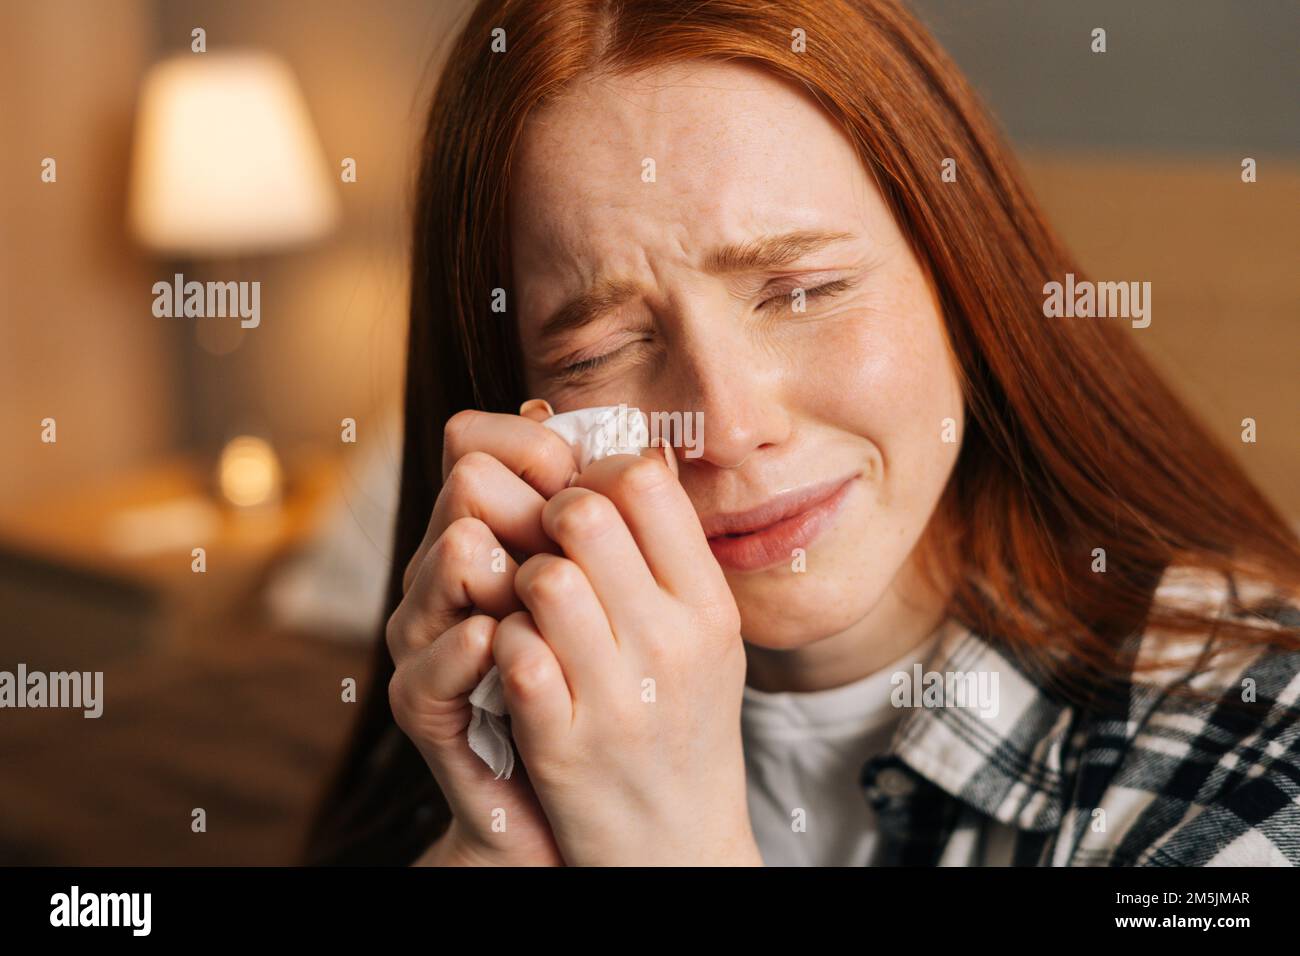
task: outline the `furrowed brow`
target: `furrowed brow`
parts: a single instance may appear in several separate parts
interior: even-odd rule
[[[783,234],[762,236],[745,242],[720,246],[710,251],[704,258],[704,270],[715,275],[740,273],[782,268],[831,244],[855,238],[854,233],[803,230]],[[544,322],[539,333],[539,339],[544,342],[570,331],[580,329],[635,296],[637,289],[636,283],[626,280],[603,278],[597,280],[590,289],[562,305]]]
[[[716,274],[759,271],[784,267],[803,257],[834,243],[854,238],[852,233],[803,230],[779,235],[762,236],[743,243],[721,246],[711,251],[705,259],[705,271]]]
[[[590,289],[564,304],[545,321],[538,336],[543,342],[556,337],[562,333],[579,329],[633,297],[637,288],[635,283],[625,280],[599,279]]]

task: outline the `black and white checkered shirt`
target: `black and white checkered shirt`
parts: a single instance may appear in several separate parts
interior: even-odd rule
[[[904,715],[888,752],[866,763],[860,780],[877,815],[880,841],[875,862],[880,865],[1007,866],[1260,866],[1300,864],[1300,652],[1263,651],[1204,670],[1191,669],[1133,681],[1121,689],[1124,713],[1090,712],[1060,701],[1034,682],[1006,649],[959,626],[942,631],[924,669],[939,674],[997,673],[998,705],[993,715],[971,706],[916,706]],[[1213,601],[1223,614],[1244,615],[1243,605],[1255,608],[1224,581],[1178,568],[1164,575],[1157,600]],[[1279,627],[1300,628],[1300,611],[1290,604],[1275,605],[1254,611]],[[1173,696],[1168,689],[1178,682],[1215,693],[1216,703]],[[1133,640],[1138,655],[1169,646],[1148,633]]]

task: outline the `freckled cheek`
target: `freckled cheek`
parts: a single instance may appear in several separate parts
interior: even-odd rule
[[[659,363],[649,363],[645,365],[598,376],[590,382],[560,389],[558,393],[568,409],[625,404],[643,409],[681,410],[685,408],[680,378],[671,373],[664,374]]]
[[[961,416],[960,398],[938,326],[939,318],[932,314],[885,315],[873,313],[826,326],[803,346],[797,387],[811,403],[809,414],[822,423],[870,442],[891,470],[913,472],[917,468],[943,465],[946,449],[939,447],[943,418],[953,417],[960,428]]]

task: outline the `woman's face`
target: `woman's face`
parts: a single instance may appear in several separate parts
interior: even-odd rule
[[[530,397],[546,398],[557,411],[623,403],[650,412],[700,413],[704,436],[698,458],[677,449],[681,481],[708,532],[719,515],[748,511],[800,490],[843,489],[810,523],[761,536],[761,547],[739,538],[712,540],[741,612],[745,640],[760,647],[789,649],[852,630],[893,598],[914,569],[914,547],[934,511],[957,456],[963,419],[961,395],[935,297],[916,259],[842,131],[800,90],[752,66],[706,63],[584,83],[531,117],[521,144],[509,208],[515,292]],[[545,336],[542,329],[563,305],[610,282],[587,321]],[[745,262],[744,251],[767,253],[763,261]],[[795,232],[812,241],[779,241]],[[800,312],[794,288],[806,290]]]

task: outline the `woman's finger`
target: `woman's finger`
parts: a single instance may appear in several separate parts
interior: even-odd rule
[[[530,614],[522,611],[508,616],[498,624],[492,646],[493,657],[501,673],[502,689],[513,732],[525,747],[528,739],[539,741],[558,740],[571,729],[574,711],[573,697],[558,659],[538,630]]]
[[[653,576],[665,591],[682,601],[693,604],[708,600],[726,586],[725,578],[711,550],[691,501],[674,473],[662,459],[662,449],[653,449],[642,456],[614,455],[595,462],[583,473],[575,486],[599,492],[614,503],[637,544]]]
[[[576,563],[565,558],[544,554],[531,557],[521,565],[515,577],[514,591],[531,614],[535,626],[555,653],[575,698],[598,687],[606,677],[617,656],[617,645],[604,610],[584,573]]]
[[[466,729],[470,713],[465,700],[493,665],[492,646],[498,621],[487,615],[472,615],[449,628],[429,645],[406,656],[396,668],[389,686],[390,704],[408,736],[419,737],[422,742],[442,744],[457,740]]]
[[[409,588],[428,550],[447,527],[460,518],[473,517],[487,525],[500,543],[521,553],[556,552],[556,546],[546,535],[541,524],[541,510],[546,500],[531,486],[490,455],[476,451],[463,456],[453,467],[439,493],[423,540],[408,565],[404,577],[404,589]]]
[[[444,435],[442,473],[445,480],[457,462],[471,452],[478,451],[496,458],[512,473],[521,478],[543,496],[548,498],[567,486],[571,477],[577,472],[577,463],[569,444],[557,434],[530,417],[472,410],[465,410],[453,415],[445,426]]]
[[[643,627],[659,592],[658,584],[648,568],[639,548],[618,510],[610,499],[589,489],[575,486],[558,493],[543,507],[542,524],[547,534],[559,544],[565,556],[582,568],[605,612],[615,635],[631,633]]]
[[[431,644],[441,634],[476,608],[498,619],[522,607],[514,591],[513,580],[518,568],[487,525],[477,518],[466,516],[453,521],[413,567],[415,572],[405,596],[390,621],[387,636],[390,653],[396,663]]]

